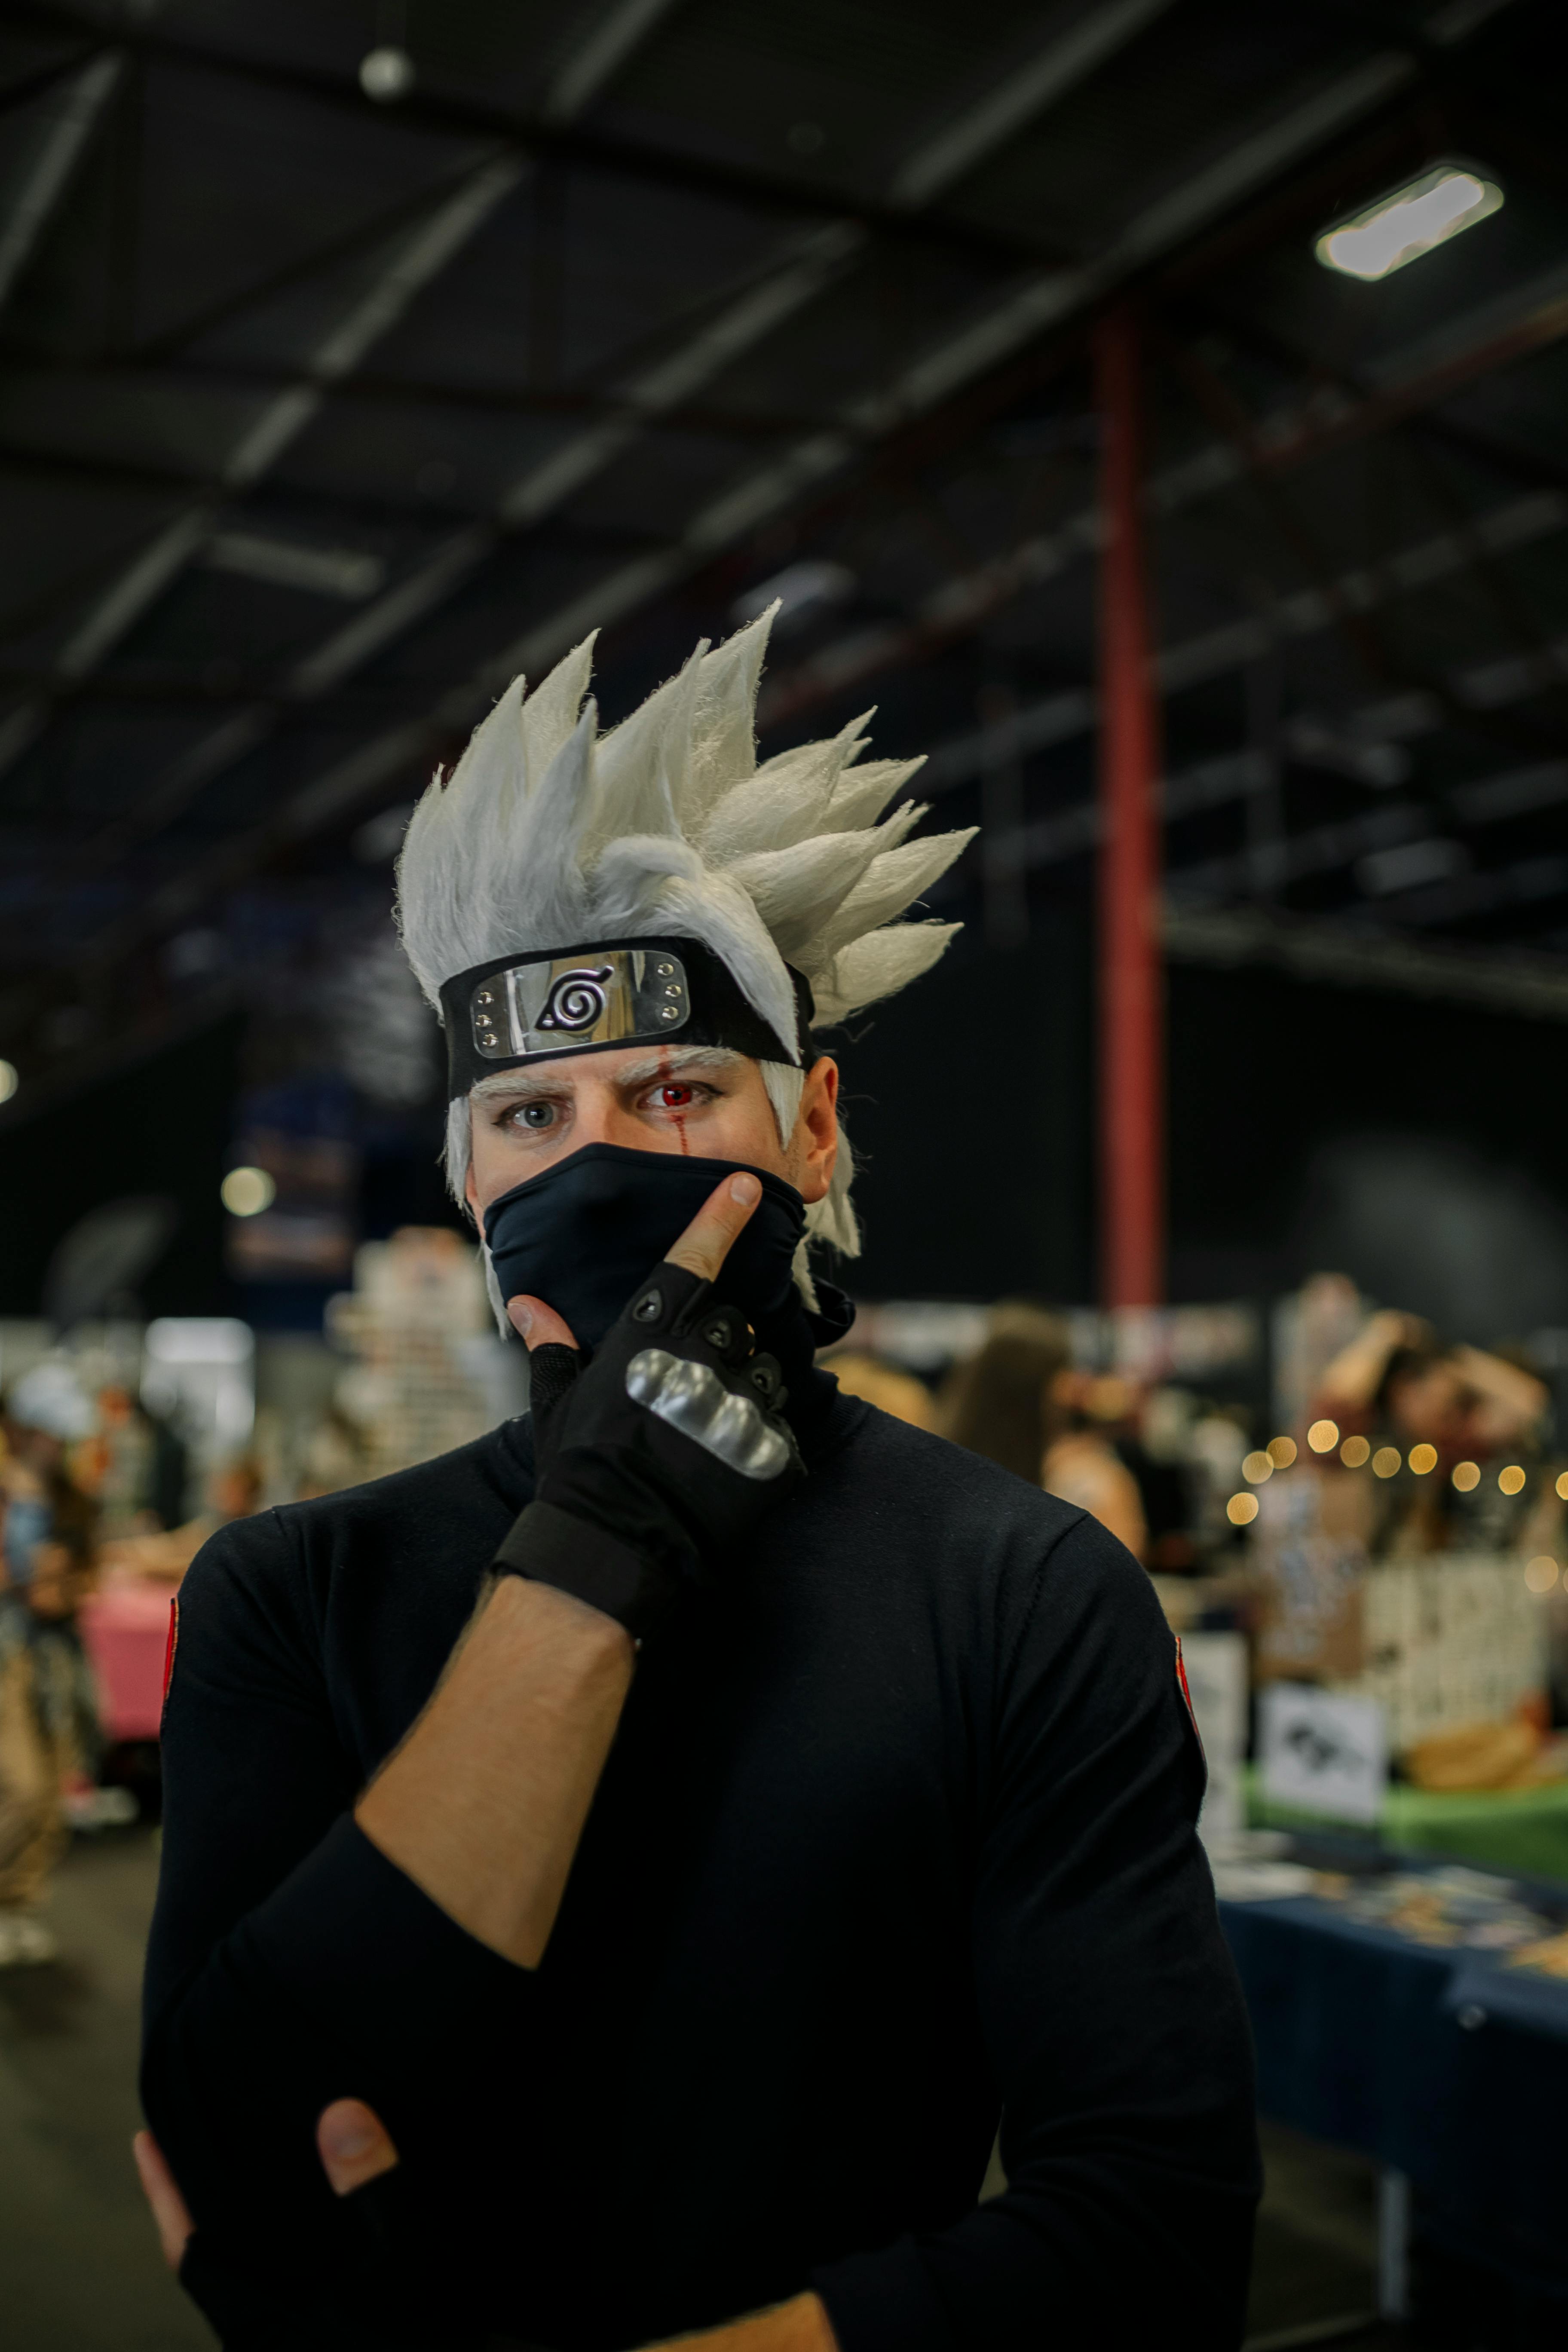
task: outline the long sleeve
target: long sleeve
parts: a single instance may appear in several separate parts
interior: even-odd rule
[[[450,2066],[454,2020],[481,2041],[514,2012],[527,1978],[458,1927],[360,1833],[350,1811],[365,1770],[339,1737],[320,1663],[320,1638],[292,1531],[275,1514],[217,1535],[193,1566],[182,1592],[163,1729],[164,1821],[160,1886],[146,1968],[142,2094],[145,2111],[196,2221],[204,2271],[295,2294],[317,2291],[356,2251],[358,2220],[331,2195],[314,2149],[315,2119],[330,2100],[349,2095],[368,2100],[412,2158],[434,2137]]]
[[[1142,1570],[1093,1520],[1079,1520],[1057,1541],[1040,1570],[1023,1630],[1002,1664],[982,1792],[973,1904],[974,1979],[982,2029],[1005,2110],[1002,2148],[1007,2191],[953,2224],[825,2266],[814,2275],[844,2352],[1037,2352],[1040,2344],[1189,2347],[1221,2352],[1240,2338],[1258,2178],[1249,2034],[1194,1826],[1204,1782],[1201,1752],[1178,1683],[1173,1643]]]

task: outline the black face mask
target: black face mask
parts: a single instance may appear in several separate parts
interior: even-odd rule
[[[524,1294],[541,1298],[567,1322],[580,1346],[592,1350],[725,1176],[744,1172],[758,1177],[763,1196],[731,1247],[714,1284],[715,1296],[744,1313],[763,1344],[778,1354],[795,1330],[806,1349],[842,1335],[852,1312],[840,1294],[823,1285],[825,1313],[807,1318],[793,1280],[793,1257],[805,1231],[805,1205],[797,1191],[774,1175],[742,1163],[593,1143],[503,1194],[485,1212],[484,1229],[503,1299]]]

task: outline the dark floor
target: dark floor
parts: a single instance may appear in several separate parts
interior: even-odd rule
[[[50,1905],[63,1955],[52,1967],[0,1972],[0,2327],[6,2352],[212,2352],[212,2336],[165,2273],[138,2189],[128,2146],[138,2121],[134,2087],[137,2001],[142,1945],[153,1898],[156,1858],[152,1832],[137,1829],[77,1843],[55,1882]],[[1399,2336],[1373,2323],[1374,2239],[1371,2168],[1273,2127],[1265,2134],[1268,2184],[1260,2221],[1250,2316],[1252,2352],[1332,2342],[1345,2352],[1394,2352]]]
[[[1258,2219],[1248,2319],[1248,2352],[1331,2342],[1349,2352],[1376,2346],[1391,2351],[1403,2341],[1400,2332],[1374,2321],[1376,2246],[1373,2168],[1368,2162],[1267,2123],[1262,2128],[1266,2175],[1265,2197]]]
[[[131,1830],[77,1843],[54,1882],[48,1908],[62,1954],[53,1966],[0,1971],[0,2331],[7,2352],[212,2352],[214,2337],[164,2270],[133,2171],[129,2142],[139,2123],[134,2078],[141,1960],[156,1872],[153,1833]]]

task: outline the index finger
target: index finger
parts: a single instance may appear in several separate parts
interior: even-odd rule
[[[762,1186],[756,1176],[740,1172],[722,1181],[666,1255],[666,1260],[708,1280],[715,1279],[731,1248],[762,1199]]]

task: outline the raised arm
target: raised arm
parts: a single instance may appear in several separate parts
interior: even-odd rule
[[[520,1574],[500,1576],[432,1699],[402,1746],[361,1798],[355,1816],[366,1836],[453,1919],[481,1942],[521,1967],[536,1967],[548,1942],[583,1826],[630,1685],[635,1652],[626,1626],[571,1591],[534,1578],[551,1566],[541,1555],[546,1542],[563,1547],[561,1572],[572,1581],[580,1528],[604,1533],[598,1508],[592,1521],[547,1503],[556,1517],[540,1527],[525,1513],[514,1552]],[[710,1282],[761,1195],[755,1178],[737,1177],[724,1182],[672,1250],[667,1263]],[[574,1348],[573,1335],[542,1300],[520,1297],[509,1307],[531,1351]]]

